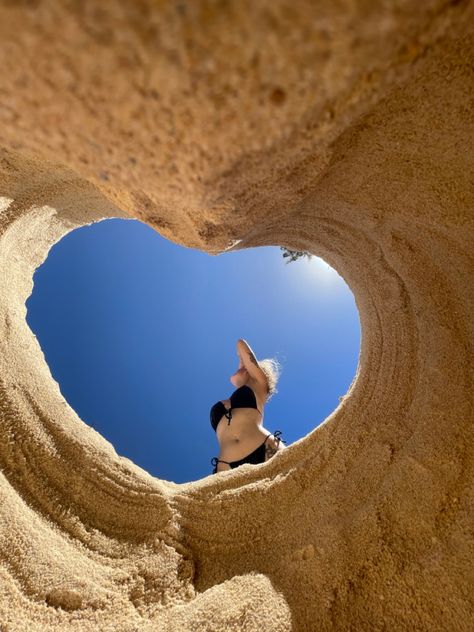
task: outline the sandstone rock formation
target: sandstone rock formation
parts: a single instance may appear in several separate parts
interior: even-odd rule
[[[0,629],[5,632],[24,630],[308,631],[325,630],[471,630],[474,595],[473,546],[474,249],[473,190],[473,2],[454,0],[373,2],[206,0],[157,2],[153,0],[0,0]],[[110,217],[137,217],[179,244],[217,254],[232,249],[275,244],[321,256],[343,276],[354,293],[361,318],[362,340],[357,376],[342,402],[322,425],[261,466],[249,465],[183,485],[156,479],[115,452],[113,446],[82,421],[64,399],[24,318],[33,275],[53,244],[74,228]]]

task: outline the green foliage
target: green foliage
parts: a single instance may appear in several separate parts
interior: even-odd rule
[[[283,252],[283,257],[288,257],[290,258],[286,261],[287,265],[290,262],[295,261],[300,258],[306,256],[310,260],[313,255],[310,254],[310,253],[302,251],[293,251],[288,249],[284,247],[280,247],[280,249],[285,252]]]

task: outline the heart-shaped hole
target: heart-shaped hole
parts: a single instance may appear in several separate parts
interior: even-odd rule
[[[35,271],[33,292],[27,301],[27,321],[40,343],[53,376],[65,398],[83,420],[110,441],[118,452],[155,476],[180,483],[202,478],[212,473],[211,457],[219,456],[220,447],[209,418],[211,406],[219,400],[227,400],[235,389],[229,378],[238,368],[237,339],[244,338],[260,360],[276,357],[282,369],[276,393],[264,407],[263,432],[267,434],[280,430],[287,447],[319,425],[337,407],[355,376],[360,344],[360,324],[353,294],[339,274],[318,257],[298,257],[293,263],[282,248],[272,246],[246,249],[214,256],[169,242],[142,221],[110,219],[71,231],[50,250],[47,260]]]

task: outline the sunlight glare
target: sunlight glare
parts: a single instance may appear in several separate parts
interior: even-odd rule
[[[321,258],[313,255],[311,259],[305,259],[303,262],[302,271],[306,273],[307,277],[311,280],[318,283],[324,287],[329,287],[342,280],[339,274],[328,264]]]

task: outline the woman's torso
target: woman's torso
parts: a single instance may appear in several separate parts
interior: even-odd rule
[[[263,418],[266,395],[259,389],[249,384],[247,385],[252,389],[255,396],[257,409],[253,408],[232,408],[230,425],[226,416],[222,416],[217,426],[216,431],[217,438],[220,446],[220,452],[218,458],[227,461],[236,461],[243,458],[261,445],[269,433],[263,426]],[[227,410],[230,408],[231,404],[230,398],[225,400],[221,400]]]

